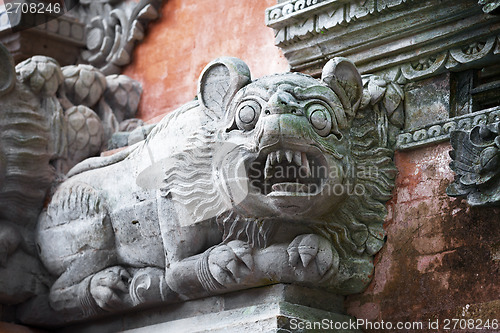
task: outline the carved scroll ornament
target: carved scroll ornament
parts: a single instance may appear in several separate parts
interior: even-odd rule
[[[81,52],[81,63],[89,64],[97,68],[106,75],[121,73],[121,68],[131,62],[132,52],[136,43],[144,39],[146,27],[149,22],[158,18],[161,0],[142,0],[137,3],[133,1],[109,1],[111,0],[98,1],[80,0],[79,5],[75,10],[80,20],[86,24],[86,49]]]
[[[57,279],[50,289],[50,305],[68,320],[159,301],[174,302],[279,282],[307,285],[349,294],[362,291],[369,283],[373,268],[372,257],[384,244],[383,221],[386,211],[384,203],[390,198],[396,172],[383,127],[387,120],[371,107],[384,93],[363,98],[363,83],[354,65],[344,58],[333,59],[324,67],[321,81],[299,73],[277,74],[252,81],[247,65],[237,58],[220,58],[207,66],[200,77],[198,99],[169,114],[156,126],[146,140],[110,157],[85,160],[71,170],[66,181],[61,184],[40,217],[37,230],[37,241],[40,257],[47,268]]]

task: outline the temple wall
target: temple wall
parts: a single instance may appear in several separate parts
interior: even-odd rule
[[[149,24],[143,41],[134,49],[132,61],[122,72],[141,83],[143,89],[137,117],[149,123],[156,123],[166,114],[196,97],[199,76],[206,64],[220,56],[237,56],[249,65],[253,79],[270,74],[292,71],[303,72],[318,77],[325,62],[335,56],[344,56],[356,63],[361,74],[376,74],[384,78],[383,85],[401,88],[402,96],[386,118],[388,145],[395,150],[394,160],[398,173],[392,199],[386,203],[388,212],[385,222],[386,243],[375,256],[375,267],[371,282],[363,293],[347,296],[344,302],[336,300],[335,309],[344,307],[346,315],[375,322],[420,322],[426,329],[414,332],[466,332],[453,329],[453,320],[473,320],[475,327],[487,321],[500,320],[500,208],[472,207],[466,200],[449,197],[445,191],[456,177],[450,166],[450,128],[470,131],[481,122],[491,124],[500,121],[498,97],[500,42],[500,20],[483,13],[476,0],[440,1],[449,5],[454,16],[447,21],[448,11],[444,4],[437,12],[438,2],[426,0],[425,5],[410,7],[411,1],[386,0],[377,2],[362,1],[340,2],[346,12],[331,10],[338,2],[319,1],[323,9],[300,8],[286,17],[271,19],[272,9],[287,2],[272,0],[250,1],[166,0],[161,7],[161,17]],[[198,307],[204,300],[193,301],[189,315],[213,311],[218,315],[249,306],[246,291],[211,298],[220,308],[210,304]],[[16,332],[19,328],[5,322],[16,322],[15,306],[0,305],[0,332]],[[312,294],[315,303],[321,303],[330,296],[322,290],[316,294],[294,289],[289,294],[302,301]],[[148,314],[137,311],[128,321],[143,320],[144,326],[150,325]],[[273,290],[268,298],[277,301],[288,300],[288,293]],[[405,20],[414,19],[426,20],[430,28],[405,25]],[[175,306],[156,316],[177,320]],[[114,326],[123,323],[115,318],[109,325],[111,331],[118,331],[134,326]],[[393,8],[364,8],[360,4],[395,4]],[[482,81],[472,84],[468,77],[485,74]],[[375,37],[378,32],[388,34],[382,42]],[[390,332],[398,330],[367,329],[366,332]],[[480,47],[477,52],[470,44],[478,39]],[[359,34],[370,42],[365,43],[355,38]],[[400,112],[402,119],[387,118]],[[491,327],[480,332],[499,332]],[[93,329],[91,323],[80,332]],[[354,2],[362,8],[355,12]],[[267,288],[287,288],[280,285]],[[427,328],[436,322],[438,327]]]
[[[207,63],[220,56],[233,56],[244,60],[250,68],[253,77],[257,78],[269,74],[288,71],[288,65],[280,50],[273,45],[273,32],[264,25],[264,9],[276,3],[272,0],[258,1],[241,1],[236,3],[229,0],[217,1],[201,0],[172,0],[165,3],[162,8],[161,19],[150,25],[146,39],[135,49],[133,62],[123,73],[141,82],[144,88],[139,114],[142,119],[148,120],[168,112],[193,99],[196,94],[197,79]]]
[[[442,329],[445,319],[480,319],[484,322],[488,319],[498,318],[500,311],[500,287],[498,281],[500,263],[498,222],[500,210],[493,208],[472,208],[460,200],[448,197],[444,192],[454,177],[448,166],[450,145],[445,143],[425,148],[396,153],[395,162],[399,172],[393,198],[388,204],[389,213],[386,220],[387,243],[375,258],[376,266],[372,283],[363,294],[349,296],[345,304],[349,314],[372,321],[409,322],[435,322],[438,318]]]

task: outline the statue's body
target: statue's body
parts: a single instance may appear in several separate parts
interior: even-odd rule
[[[86,160],[72,169],[67,180],[62,183],[39,219],[37,242],[42,260],[50,272],[58,277],[51,290],[50,299],[54,310],[88,314],[156,301],[176,301],[278,282],[297,283],[330,289],[342,293],[358,292],[366,286],[372,271],[372,256],[383,244],[382,220],[385,213],[383,202],[389,198],[394,174],[390,150],[383,147],[376,138],[377,125],[371,116],[356,114],[363,95],[361,78],[352,63],[342,59],[329,62],[324,68],[322,82],[301,74],[288,73],[271,76],[251,82],[248,67],[238,59],[222,58],[208,65],[200,79],[198,100],[185,105],[162,120],[145,140],[111,157]]]

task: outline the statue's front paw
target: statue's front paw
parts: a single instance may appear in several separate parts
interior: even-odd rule
[[[234,240],[226,244],[218,245],[211,250],[208,259],[208,266],[211,274],[216,281],[223,286],[228,286],[242,283],[247,276],[252,272],[254,264],[252,254],[252,249],[246,242]]]
[[[313,234],[304,234],[296,237],[290,244],[287,249],[290,265],[295,268],[295,274],[298,281],[321,282],[331,277],[337,272],[339,264],[339,257],[337,252],[329,241],[325,238],[321,236]]]
[[[113,311],[121,308],[125,306],[125,297],[127,297],[129,293],[130,274],[123,268],[118,266],[111,267],[99,272],[92,277],[90,284],[90,292],[98,306],[107,311]]]

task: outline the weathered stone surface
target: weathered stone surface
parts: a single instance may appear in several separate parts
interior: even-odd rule
[[[444,74],[440,76],[405,85],[405,105],[406,115],[405,130],[413,130],[421,128],[430,123],[438,122],[449,118],[449,112],[450,108],[449,101],[450,99],[449,74]]]
[[[484,13],[476,1],[469,0],[437,2],[431,1],[398,0],[372,1],[301,1],[295,0],[278,4],[266,10],[266,24],[275,30],[276,43],[283,51],[293,70],[317,75],[326,61],[335,56],[347,57],[357,65],[361,73],[369,73],[405,86],[404,118],[396,122],[404,125],[404,129],[398,136],[396,149],[409,149],[448,139],[450,130],[437,124],[447,119],[499,105],[491,81],[483,85],[475,82],[479,72],[494,75],[497,71],[490,67],[499,62],[499,18]],[[485,106],[478,98],[483,89],[492,102]],[[480,2],[485,10],[497,6],[495,1]],[[466,81],[462,71],[471,77],[467,86]],[[458,121],[449,120],[452,125]]]
[[[89,64],[99,69],[107,75],[120,73],[122,67],[130,63],[135,44],[143,40],[147,25],[150,21],[158,18],[158,11],[161,5],[162,0],[146,0],[139,3],[127,1],[112,1],[106,0],[97,2],[87,1],[72,1],[60,6],[58,10],[37,7],[35,12],[26,9],[32,4],[38,4],[32,1],[20,0],[13,4],[9,14],[5,15],[6,7],[0,5],[0,41],[5,44],[14,57],[17,63],[35,55],[44,55],[54,58],[63,65],[71,65],[77,63]],[[22,8],[18,11],[16,4],[20,4]]]
[[[132,58],[132,52],[137,41],[142,41],[145,36],[145,31],[148,23],[152,20],[157,19],[159,15],[158,11],[163,0],[146,0],[139,2],[105,0],[97,2],[89,1],[81,1],[75,10],[79,19],[86,24],[85,28],[86,32],[86,49],[82,50],[81,55],[81,62],[89,64],[97,68],[106,75],[117,74],[121,73],[121,67],[129,64]]]
[[[43,292],[44,284],[50,284],[37,258],[36,251],[33,241],[33,231],[47,191],[56,177],[49,163],[54,153],[51,141],[50,122],[45,113],[53,111],[54,87],[58,82],[57,74],[53,74],[56,68],[54,63],[47,64],[39,58],[32,63],[32,67],[17,77],[12,58],[0,43],[1,82],[3,87],[0,98],[0,282],[0,302],[4,304],[18,304],[40,292]],[[30,87],[41,93],[40,97],[35,95]],[[20,81],[26,81],[26,85]]]
[[[320,290],[290,285],[280,284],[196,300],[188,301],[181,305],[166,305],[137,313],[131,313],[123,315],[117,315],[92,323],[76,324],[65,328],[61,332],[73,332],[78,333],[127,331],[128,332],[162,332],[166,331],[187,332],[248,332],[286,330],[301,331],[297,328],[291,330],[291,326],[315,322],[319,323],[323,320],[332,321],[338,325],[342,322],[355,321],[355,319],[342,314],[343,297]],[[331,330],[328,332],[357,332],[353,329]]]
[[[7,304],[19,304],[36,295],[44,294],[52,283],[51,279],[39,261],[34,242],[34,228],[44,202],[53,185],[74,165],[87,157],[99,154],[102,150],[105,136],[103,121],[95,112],[85,105],[95,106],[99,101],[99,106],[106,106],[103,97],[106,87],[106,78],[94,68],[84,67],[69,67],[63,71],[54,59],[43,56],[35,56],[20,63],[14,68],[13,59],[4,47],[0,44],[0,243],[0,302]],[[138,97],[134,95],[120,110],[122,119],[134,113]],[[135,94],[141,92],[137,83],[121,78],[121,82],[127,81],[129,85],[135,87]],[[114,115],[108,106],[108,114]],[[72,105],[74,101],[79,102],[76,106]]]
[[[446,196],[445,190],[454,178],[448,166],[450,159],[448,153],[451,148],[449,144],[443,143],[436,146],[396,153],[395,162],[399,172],[393,199],[388,204],[389,211],[385,226],[388,237],[386,245],[377,256],[373,282],[363,294],[348,296],[346,302],[347,311],[350,315],[375,321],[422,321],[425,325],[429,319],[439,319],[442,330],[444,319],[480,319],[484,322],[498,318],[498,297],[500,290],[498,275],[500,264],[498,253],[498,242],[500,238],[500,228],[498,222],[499,210],[492,208],[472,208],[459,200]],[[423,332],[435,332],[436,330],[426,328]],[[496,332],[491,327],[487,332]]]
[[[395,173],[388,144],[387,117],[402,103],[402,93],[392,92],[398,88],[385,83],[387,92],[363,95],[363,81],[351,62],[339,57],[326,64],[320,81],[305,75],[293,73],[278,74],[251,81],[248,67],[237,58],[222,58],[207,65],[200,78],[198,98],[168,116],[152,130],[145,141],[108,158],[87,160],[72,169],[40,216],[37,232],[39,254],[46,267],[58,279],[51,288],[50,303],[68,321],[156,302],[176,302],[279,282],[321,287],[342,294],[358,292],[365,288],[372,273],[372,257],[384,244],[384,231],[381,226],[386,211],[383,203],[390,198]],[[384,109],[376,108],[380,100],[385,105]]]
[[[412,81],[442,73],[444,69],[466,67],[473,62],[484,60],[490,63],[496,61],[489,56],[495,53],[494,48],[489,47],[469,53],[462,50],[472,43],[491,41],[498,44],[497,38],[499,17],[484,14],[476,1],[469,0],[437,2],[431,1],[398,0],[374,1],[326,1],[308,2],[296,0],[274,6],[266,10],[266,24],[274,29],[277,44],[283,51],[293,70],[305,71],[309,73],[318,73],[325,62],[334,56],[344,56],[355,62],[361,73],[377,74],[393,79],[395,75],[401,75],[404,79]],[[387,37],[387,42],[379,42]],[[461,34],[466,29],[468,34]],[[482,24],[488,25],[486,30]]]

